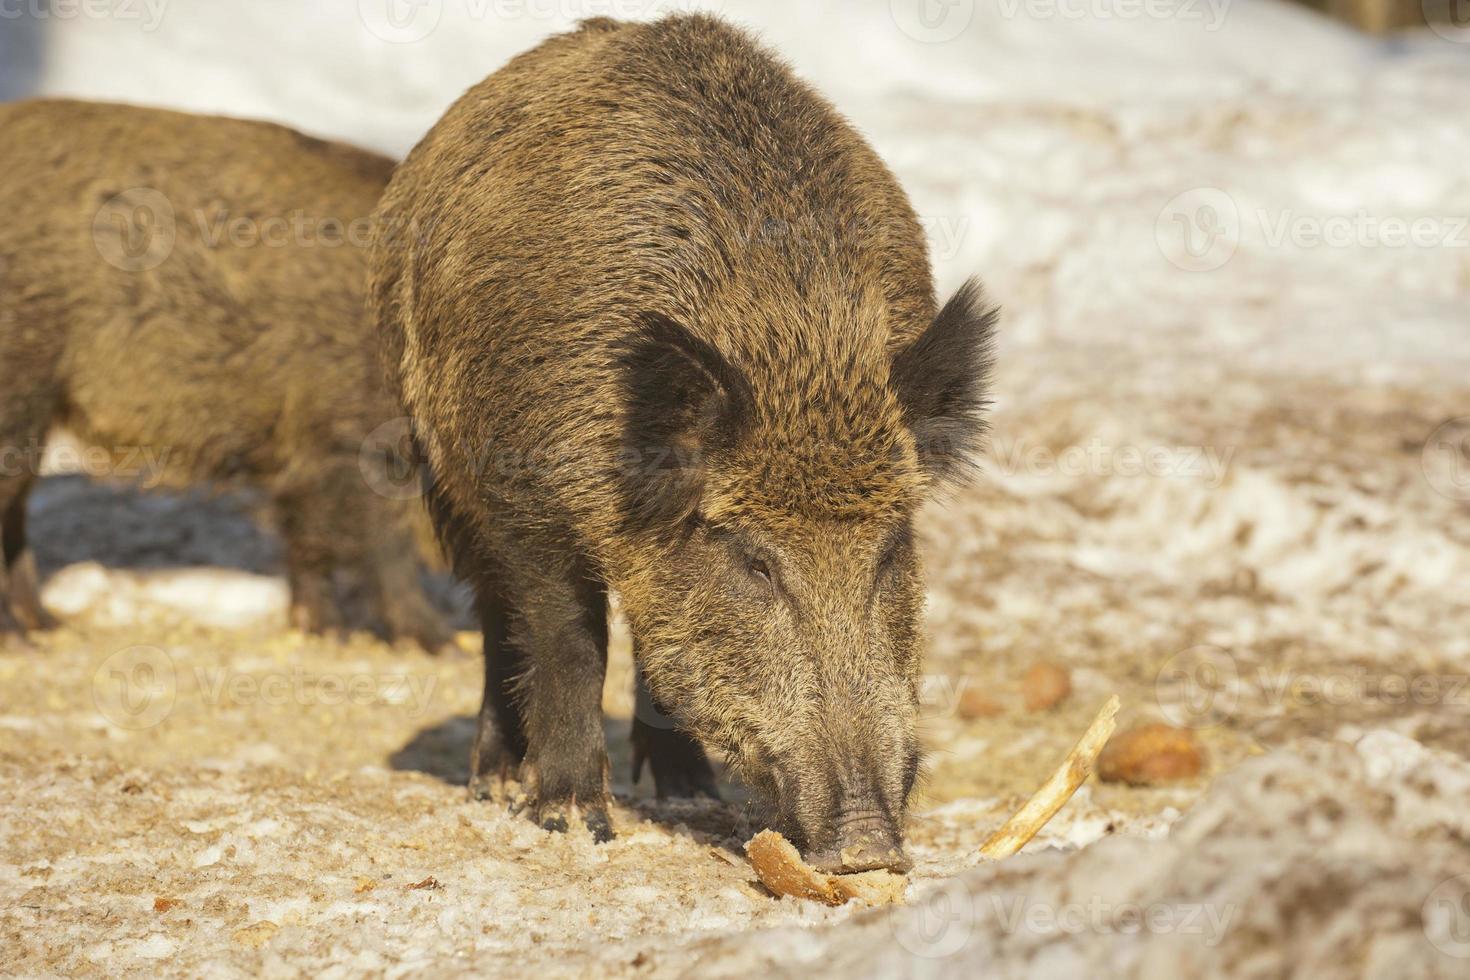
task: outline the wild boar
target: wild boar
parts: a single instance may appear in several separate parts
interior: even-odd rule
[[[505,793],[547,829],[565,829],[574,810],[598,839],[609,838],[607,762],[600,715],[609,589],[621,596],[651,704],[675,723],[661,728],[640,711],[633,737],[663,793],[711,787],[705,744],[718,748],[768,804],[773,822],[823,868],[842,871],[903,866],[902,824],[921,758],[915,732],[924,591],[912,520],[937,485],[962,478],[981,443],[993,312],[974,283],[937,310],[921,225],[893,175],[836,110],[743,32],[709,16],[678,16],[643,25],[597,18],[514,59],[458,100],[397,169],[379,209],[379,228],[418,226],[423,237],[374,243],[369,301],[381,325],[388,376],[407,407],[429,479],[430,509],[462,574],[476,589],[485,638],[487,684],[471,761],[471,792],[484,799]]]
[[[414,528],[423,501],[395,490],[391,440],[369,440],[402,413],[383,386],[375,336],[364,303],[369,222],[394,162],[350,146],[313,139],[279,125],[77,101],[31,101],[0,106],[0,437],[0,486],[4,563],[0,584],[0,631],[47,626],[26,531],[26,502],[49,431],[62,426],[90,446],[151,466],[130,472],[152,484],[246,483],[266,489],[279,514],[296,625],[313,631],[352,625],[336,593],[334,570],[355,575],[363,623],[436,649],[451,635],[419,584]]]

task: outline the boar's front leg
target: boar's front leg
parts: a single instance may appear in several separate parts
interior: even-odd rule
[[[409,638],[429,653],[437,653],[453,641],[453,632],[448,623],[432,605],[420,582],[419,567],[412,537],[401,527],[383,535],[367,562],[363,574],[369,581],[377,618],[383,623],[389,641]]]
[[[285,546],[288,584],[290,592],[290,620],[293,627],[304,632],[322,634],[344,634],[349,625],[338,601],[333,575],[337,562],[337,514],[342,498],[329,484],[313,483],[279,495],[275,501]]]
[[[332,564],[310,549],[287,537],[287,573],[290,595],[290,620],[293,627],[304,632],[316,634],[344,634],[348,627],[337,600],[332,574]]]
[[[485,677],[483,698],[470,760],[469,791],[475,800],[490,800],[514,778],[526,754],[525,727],[515,686],[527,667],[521,649],[513,644],[509,626],[511,610],[498,591],[486,587],[477,604],[483,635]]]
[[[7,484],[0,475],[0,500],[9,499],[0,509],[0,544],[3,548],[3,565],[0,569],[0,632],[20,632],[27,628],[40,630],[54,628],[58,623],[41,605],[39,577],[35,557],[26,537],[26,508],[31,479],[27,477]]]
[[[601,703],[606,664],[607,612],[605,587],[583,569],[527,568],[528,561],[508,576],[509,632],[505,638],[507,655],[522,658],[524,672],[512,678],[513,695],[525,735],[525,752],[519,771],[523,794],[518,806],[546,830],[565,831],[575,810],[598,842],[610,840],[613,835],[608,809],[608,766],[603,733]],[[496,669],[487,658],[487,698],[498,698]],[[480,747],[493,736],[482,733],[487,717],[482,709]],[[481,770],[486,763],[482,752],[474,767]],[[494,637],[495,629],[487,628],[487,642]],[[502,712],[492,707],[490,721]]]

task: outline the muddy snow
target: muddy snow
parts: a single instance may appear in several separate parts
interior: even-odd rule
[[[73,474],[48,477],[32,500],[33,537],[62,630],[0,645],[0,972],[22,975],[914,975],[1183,975],[1464,976],[1470,964],[1470,314],[1469,46],[1433,35],[1375,44],[1285,5],[1179,5],[1174,15],[1060,16],[1066,4],[946,5],[969,17],[956,33],[886,5],[730,3],[724,13],[758,28],[868,132],[910,189],[928,225],[941,287],[980,271],[1006,309],[991,453],[979,484],[924,513],[921,531],[931,581],[923,732],[929,758],[908,833],[915,866],[903,908],[832,908],[766,895],[734,848],[752,832],[736,786],[722,803],[659,803],[629,776],[630,673],[626,633],[617,630],[605,701],[619,837],[602,847],[468,800],[462,786],[480,686],[476,641],[438,659],[359,637],[335,642],[288,632],[279,544],[248,496],[156,496]],[[117,18],[52,23],[39,89],[261,115],[401,152],[462,87],[563,21],[489,16],[476,5],[428,4],[442,19],[411,44],[347,5],[252,3],[221,30],[224,5],[179,0],[147,31]],[[1090,782],[1020,856],[982,864],[975,849],[1050,772],[1110,693],[1122,697],[1121,728],[1155,721],[1194,731],[1206,755],[1200,775],[1157,787]],[[1021,676],[1041,660],[1069,668],[1072,693],[1049,711],[1024,709]],[[300,76],[280,89],[249,64],[252,37]],[[439,581],[439,599],[464,617],[464,594]]]

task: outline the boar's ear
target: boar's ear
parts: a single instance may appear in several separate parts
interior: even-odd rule
[[[691,333],[685,326],[662,314],[644,313],[636,319],[636,329],[621,347],[619,357],[625,403],[622,456],[618,463],[625,529],[672,533],[685,526],[698,507],[708,453],[733,444],[750,416],[752,401],[748,380],[714,346]]]
[[[982,444],[986,428],[985,411],[989,404],[988,382],[993,359],[993,334],[1000,310],[987,302],[981,284],[972,278],[959,289],[924,332],[893,360],[889,378],[917,444],[920,462],[933,479],[940,482],[959,480],[969,470]]]

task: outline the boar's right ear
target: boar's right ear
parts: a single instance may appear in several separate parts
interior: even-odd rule
[[[986,428],[985,411],[989,404],[989,377],[993,361],[994,331],[1000,310],[988,303],[978,280],[971,279],[960,288],[923,333],[895,357],[890,368],[890,380],[916,442],[921,465],[937,483],[957,480],[967,473],[983,443]]]
[[[625,529],[665,534],[677,533],[696,512],[703,487],[706,460],[710,452],[733,444],[751,415],[752,398],[748,381],[714,346],[691,333],[686,326],[662,314],[646,312],[637,318],[635,332],[620,347],[619,364],[624,390],[625,417],[619,475]]]

